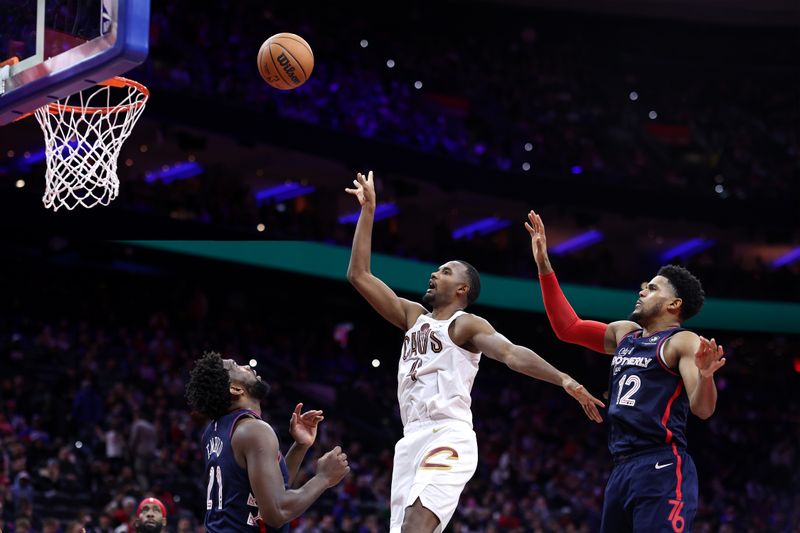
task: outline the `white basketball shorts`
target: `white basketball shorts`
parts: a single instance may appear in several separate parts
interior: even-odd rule
[[[440,533],[447,526],[457,507],[461,492],[476,471],[478,455],[476,436],[470,425],[462,421],[450,420],[438,420],[412,423],[406,428],[404,436],[395,446],[391,492],[391,508],[390,533],[400,533],[406,507],[411,505],[419,498],[423,506],[434,513],[441,521],[434,533]]]

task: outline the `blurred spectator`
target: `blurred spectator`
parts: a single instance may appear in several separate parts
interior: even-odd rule
[[[22,471],[17,474],[15,478],[14,483],[11,488],[11,497],[18,506],[23,500],[33,504],[34,499],[34,489],[29,475],[27,471]]]
[[[160,533],[167,525],[167,512],[163,503],[156,498],[149,497],[142,500],[139,504],[136,510],[136,517],[134,526],[136,533]]]
[[[130,430],[129,447],[132,456],[134,469],[140,486],[144,487],[148,485],[148,478],[151,465],[155,457],[157,442],[157,437],[155,425],[144,418],[139,410],[135,409],[133,413],[133,421]]]

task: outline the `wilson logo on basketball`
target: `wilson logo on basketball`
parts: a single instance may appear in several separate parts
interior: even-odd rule
[[[295,68],[291,65],[289,60],[283,52],[277,58],[278,62],[289,77],[293,82],[298,84],[301,83],[299,78],[295,75]]]

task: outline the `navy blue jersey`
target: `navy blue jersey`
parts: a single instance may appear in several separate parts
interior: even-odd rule
[[[610,424],[608,445],[612,455],[625,455],[655,448],[675,445],[679,448],[686,448],[685,434],[689,403],[682,379],[679,373],[667,367],[662,354],[664,342],[683,328],[673,328],[642,338],[642,330],[631,332],[620,341],[611,361],[608,417]]]
[[[247,471],[236,462],[231,444],[232,437],[236,422],[245,417],[261,419],[254,411],[241,409],[229,413],[210,423],[203,435],[207,481],[205,526],[208,533],[223,532],[244,532],[251,533],[260,531],[257,503],[251,489]],[[281,453],[276,458],[279,462],[284,482],[284,486],[288,488],[288,469]],[[288,524],[276,531],[284,532],[288,531]]]

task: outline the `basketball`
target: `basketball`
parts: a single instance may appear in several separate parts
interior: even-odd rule
[[[292,33],[278,33],[265,41],[259,50],[257,63],[259,71],[262,77],[268,84],[277,89],[286,90],[294,89],[305,83],[310,76],[314,65],[314,57],[310,45],[301,37]]]

